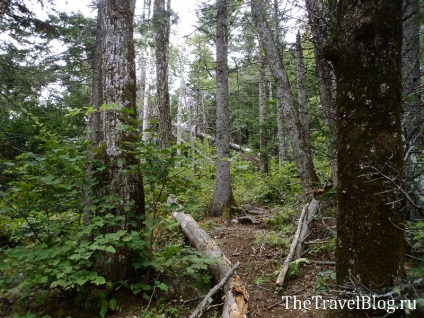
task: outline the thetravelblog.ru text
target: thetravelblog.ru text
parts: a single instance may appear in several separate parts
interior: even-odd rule
[[[343,309],[356,310],[384,310],[388,313],[392,313],[399,309],[400,310],[416,310],[416,300],[404,300],[380,299],[374,296],[357,296],[352,299],[326,299],[319,295],[317,296],[313,296],[307,299],[298,299],[297,296],[282,296],[283,301],[282,306],[286,309],[303,310],[322,309],[339,310]]]

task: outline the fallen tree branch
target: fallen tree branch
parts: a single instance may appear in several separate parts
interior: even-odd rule
[[[202,313],[205,308],[212,303],[212,296],[213,296],[226,284],[229,279],[234,273],[236,269],[240,266],[240,262],[237,262],[227,273],[221,280],[218,284],[213,287],[204,298],[201,303],[197,306],[196,310],[191,314],[189,318],[195,318],[200,317]]]
[[[311,233],[310,228],[310,224],[316,217],[318,213],[319,209],[319,201],[313,198],[309,204],[307,208],[307,210],[303,223],[301,224],[301,228],[299,238],[299,240],[296,247],[296,258],[301,258],[304,253],[305,247],[305,242]]]
[[[231,149],[242,152],[250,152],[253,150],[252,149],[244,147],[240,145],[230,142],[229,145]],[[192,130],[192,134],[193,132],[196,136],[197,137],[204,139],[210,140],[210,141],[214,142],[216,141],[215,137],[212,136],[208,134],[200,132],[195,132],[197,131]],[[181,126],[180,127],[180,128],[187,132],[189,132],[189,130],[187,127]],[[178,127],[178,125],[177,124],[173,124],[173,126]]]
[[[175,220],[180,224],[182,230],[192,245],[194,247],[203,253],[205,257],[215,260],[210,264],[208,265],[208,269],[216,283],[220,282],[227,274],[231,269],[231,263],[227,257],[225,256],[220,248],[199,225],[191,216],[181,212],[173,212],[172,215]],[[238,275],[229,278],[226,284],[224,284],[223,288],[225,296],[222,318],[235,318],[246,317],[249,296]]]
[[[298,225],[293,239],[290,247],[289,252],[284,261],[282,269],[279,274],[275,285],[282,286],[290,264],[295,254],[297,245],[299,241],[299,237],[301,232],[303,221],[307,212],[309,204],[306,204],[303,208],[300,216],[298,221]]]

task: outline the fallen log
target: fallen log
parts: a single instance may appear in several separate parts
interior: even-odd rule
[[[306,204],[303,208],[300,216],[298,221],[298,225],[293,239],[290,247],[289,252],[285,259],[283,263],[283,266],[278,276],[276,283],[276,285],[281,286],[284,284],[285,277],[287,273],[290,264],[294,256],[295,256],[296,248],[298,244],[301,231],[303,222],[308,209],[309,204]]]
[[[173,212],[172,215],[175,220],[180,224],[182,230],[191,243],[191,245],[203,253],[206,257],[214,260],[208,267],[208,269],[216,283],[221,282],[231,269],[231,261],[225,256],[220,248],[199,225],[191,216],[181,212]],[[249,297],[247,292],[240,280],[239,276],[237,275],[232,277],[225,283],[223,288],[224,292],[224,306],[222,316],[224,318],[244,318],[247,313],[248,301]]]

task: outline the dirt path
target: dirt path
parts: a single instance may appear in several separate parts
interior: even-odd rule
[[[307,310],[303,311],[291,309],[292,303],[287,309],[284,301],[282,304],[282,296],[296,296],[300,299],[305,299],[311,296],[318,295],[316,280],[318,273],[331,270],[331,266],[326,266],[311,264],[302,266],[299,273],[301,277],[287,280],[282,288],[278,289],[274,285],[278,269],[283,261],[288,249],[271,243],[269,238],[274,232],[269,226],[267,221],[272,217],[272,210],[257,207],[255,211],[261,215],[251,215],[259,224],[231,223],[227,226],[217,227],[211,234],[224,251],[225,255],[234,263],[240,260],[241,266],[238,272],[250,295],[249,310],[249,318],[263,317],[267,318],[304,317],[321,317],[323,312],[314,310]],[[307,255],[308,259],[318,259],[324,256],[329,260],[332,256],[330,252],[327,256],[322,252],[318,255],[313,256]],[[319,226],[310,236],[318,237],[325,234]]]

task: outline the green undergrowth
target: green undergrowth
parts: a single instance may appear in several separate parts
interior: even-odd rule
[[[41,317],[49,314],[47,305],[52,299],[72,297],[74,304],[82,310],[95,311],[102,317],[121,308],[116,292],[126,289],[148,303],[153,299],[168,302],[172,283],[167,278],[178,279],[199,290],[208,290],[212,281],[207,272],[207,265],[214,261],[205,258],[197,251],[187,245],[187,241],[171,215],[171,211],[181,211],[191,214],[197,221],[205,218],[212,199],[215,177],[215,150],[207,141],[197,143],[194,149],[187,145],[173,146],[160,150],[152,143],[139,141],[132,148],[141,165],[130,169],[139,169],[143,176],[146,207],[146,214],[136,220],[142,224],[141,230],[124,230],[125,216],[98,212],[111,210],[108,202],[114,202],[115,198],[104,197],[100,200],[86,196],[87,191],[97,180],[87,178],[87,144],[79,139],[71,139],[46,133],[36,137],[38,148],[21,154],[12,160],[0,159],[2,184],[0,191],[0,311],[16,316]],[[250,156],[234,153],[230,159],[233,191],[238,205],[262,205],[279,206],[269,223],[272,229],[265,237],[267,244],[286,247],[293,227],[290,223],[296,212],[295,205],[300,201],[301,189],[295,167],[290,162],[281,168],[276,161],[270,160],[270,171],[268,175],[261,174],[255,162]],[[116,256],[124,251],[133,255],[130,279],[124,281],[106,277],[96,270],[96,263],[98,259]],[[177,305],[164,308],[153,307],[146,310],[146,316],[165,315],[173,318],[172,311],[179,310]],[[83,221],[87,212],[96,213],[87,221]],[[96,166],[101,171],[108,167]]]

